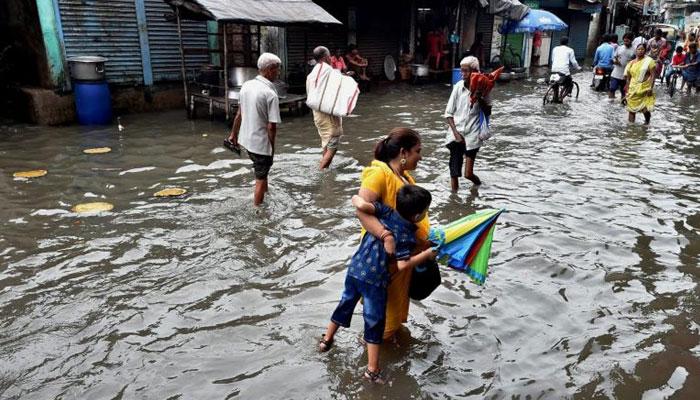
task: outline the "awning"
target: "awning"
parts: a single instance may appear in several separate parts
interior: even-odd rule
[[[208,20],[246,24],[267,25],[275,26],[313,24],[342,24],[338,20],[310,0],[163,0],[173,8],[180,7],[181,17],[185,19]]]

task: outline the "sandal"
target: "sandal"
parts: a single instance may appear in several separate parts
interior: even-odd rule
[[[367,369],[364,374],[364,378],[369,380],[372,383],[378,384],[382,385],[386,383],[381,370],[377,370],[376,372],[372,372],[368,369]]]
[[[223,146],[240,156],[241,152],[240,145],[236,144],[234,144],[227,138],[228,139],[224,139]]]
[[[319,352],[323,353],[328,351],[332,348],[334,341],[333,339],[329,340],[325,340],[325,335],[322,335],[322,336],[319,342]]]

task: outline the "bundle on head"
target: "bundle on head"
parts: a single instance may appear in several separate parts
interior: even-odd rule
[[[474,72],[471,76],[469,85],[470,99],[472,106],[477,101],[477,97],[484,97],[488,95],[493,88],[497,79],[505,67],[501,67],[488,74]]]

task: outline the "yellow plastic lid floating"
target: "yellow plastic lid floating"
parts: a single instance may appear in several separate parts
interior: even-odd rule
[[[186,191],[188,190],[181,188],[167,188],[169,189],[164,189],[155,193],[154,192],[154,196],[159,197],[169,197],[180,196],[188,192]]]
[[[102,154],[111,152],[111,148],[109,147],[99,147],[97,148],[91,148],[85,149],[84,148],[83,153],[88,154]]]
[[[73,207],[71,211],[78,213],[98,212],[105,211],[109,211],[113,209],[113,205],[109,203],[105,202],[92,202],[90,203],[85,203],[79,204]]]
[[[12,175],[15,177],[22,178],[33,178],[45,176],[47,174],[47,170],[33,170],[29,171],[22,171],[16,172]]]

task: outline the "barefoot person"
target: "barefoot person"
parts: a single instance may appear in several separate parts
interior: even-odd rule
[[[432,197],[427,190],[415,185],[404,185],[399,190],[395,198],[396,211],[390,207],[377,201],[371,203],[356,195],[351,199],[361,220],[371,216],[378,219],[385,228],[379,237],[366,233],[362,238],[360,246],[349,263],[343,292],[339,303],[332,315],[325,334],[319,344],[319,351],[324,352],[330,349],[334,341],[334,336],[340,326],[349,327],[354,310],[359,300],[363,298],[364,338],[367,348],[368,367],[363,377],[375,383],[384,383],[379,366],[380,346],[383,340],[386,320],[387,290],[390,281],[389,264],[395,261],[399,272],[412,270],[413,267],[435,259],[436,254],[431,247],[417,254],[411,255],[416,243],[416,224],[425,218]]]
[[[646,55],[646,46],[641,44],[636,47],[636,58],[628,63],[625,70],[627,110],[629,114],[629,122],[635,122],[636,113],[640,112],[643,113],[645,120],[644,125],[650,124],[651,113],[654,107],[656,98],[653,89],[655,77],[655,61],[650,57]]]
[[[275,55],[270,53],[262,53],[258,59],[257,63],[259,74],[256,78],[245,82],[241,89],[238,109],[229,138],[224,141],[224,146],[234,151],[238,149],[239,144],[244,147],[253,163],[255,178],[254,205],[257,206],[261,204],[268,189],[268,175],[273,162],[277,125],[281,122],[278,96],[273,82],[278,78],[282,61]]]
[[[321,112],[313,109],[313,115],[314,123],[321,139],[322,155],[319,166],[321,170],[329,167],[337,151],[340,139],[343,133],[342,118]],[[324,63],[331,67],[331,55],[328,49],[323,46],[318,46],[313,51],[313,55],[317,64]],[[307,94],[313,89],[314,79],[319,74],[316,66],[307,77],[306,84]]]
[[[479,137],[480,111],[489,116],[491,112],[491,103],[488,95],[484,97],[478,96],[476,102],[471,104],[470,100],[469,81],[472,73],[479,73],[479,66],[478,59],[473,56],[467,56],[460,63],[462,80],[455,84],[445,110],[445,116],[449,127],[446,138],[447,147],[450,151],[449,165],[451,180],[451,187],[453,191],[457,191],[459,187],[458,180],[462,173],[462,166],[465,159],[464,177],[470,180],[475,185],[481,185],[481,180],[473,173],[475,158],[483,141]]]

